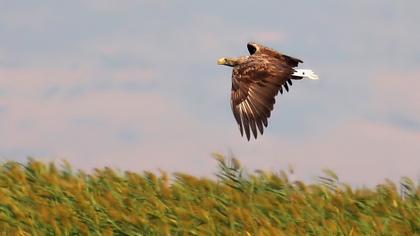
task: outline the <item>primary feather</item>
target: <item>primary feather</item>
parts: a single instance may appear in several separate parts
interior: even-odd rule
[[[232,77],[231,100],[231,107],[242,136],[244,133],[249,141],[252,134],[256,140],[259,131],[262,135],[267,124],[275,103],[275,98],[279,91],[283,94],[283,87],[287,92],[292,84],[292,79],[303,79],[300,75],[295,73],[294,67],[297,67],[301,60],[280,53],[267,47],[254,43],[248,43],[247,47],[250,54],[249,56],[234,58],[223,58],[219,60],[219,64],[227,65],[233,67]]]

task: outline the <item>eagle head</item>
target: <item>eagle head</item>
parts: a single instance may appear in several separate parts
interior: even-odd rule
[[[242,57],[234,58],[224,58],[226,57],[220,58],[217,62],[217,64],[222,65],[224,65],[232,67],[240,64],[244,62],[245,62],[248,57],[246,56]]]

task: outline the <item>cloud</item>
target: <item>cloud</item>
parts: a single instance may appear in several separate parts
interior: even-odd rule
[[[256,32],[254,37],[257,39],[262,41],[263,42],[272,43],[274,42],[279,43],[284,42],[287,38],[284,33],[282,33],[278,31],[265,31],[261,32]]]
[[[368,81],[366,81],[366,85],[369,89],[369,95],[366,99],[365,111],[364,112],[366,117],[372,121],[380,123],[385,123],[410,132],[420,132],[420,107],[418,104],[420,97],[417,91],[420,89],[420,81],[416,78],[420,78],[420,72],[415,69],[400,70],[382,69],[371,74]]]
[[[127,84],[133,85],[138,84],[145,86],[155,82],[156,75],[155,70],[139,68],[126,68],[122,69],[116,68],[101,68],[79,67],[71,68],[29,67],[23,68],[0,68],[0,86],[4,92],[9,94],[10,98],[17,97],[39,97],[46,92],[52,93],[57,92],[63,95],[76,89],[85,88],[91,90],[99,89],[105,87],[114,88],[123,87]]]
[[[277,107],[270,121],[270,126],[262,137],[255,141],[248,142],[241,137],[228,108],[227,100],[218,110],[227,110],[230,119],[221,119],[221,113],[210,114],[212,118],[204,121],[186,106],[171,97],[153,90],[141,90],[109,89],[93,89],[74,97],[62,96],[61,92],[47,99],[36,96],[41,89],[54,83],[64,90],[87,82],[91,76],[96,77],[95,71],[86,70],[66,70],[29,69],[25,70],[2,70],[1,74],[14,80],[1,80],[1,86],[11,93],[2,99],[1,105],[6,108],[2,114],[0,139],[4,140],[0,145],[2,152],[17,156],[30,155],[51,158],[66,158],[78,168],[88,169],[107,165],[129,170],[162,169],[173,171],[187,171],[194,174],[211,175],[215,172],[215,163],[209,155],[215,151],[226,152],[231,149],[249,169],[285,169],[289,164],[296,168],[296,177],[314,180],[322,168],[328,167],[336,171],[344,182],[362,184],[375,184],[386,178],[397,180],[402,174],[417,178],[419,170],[413,164],[418,160],[420,133],[402,129],[391,124],[369,119],[349,117],[333,124],[329,128],[312,133],[305,132],[300,134],[279,133],[272,129],[273,126],[285,126],[280,110],[284,112],[292,108],[288,106]],[[372,100],[370,107],[380,112],[389,110],[388,106],[381,107],[381,101],[388,99],[388,89],[403,94],[404,86],[382,76],[372,78],[376,93]],[[124,72],[116,70],[110,77],[109,83],[116,83],[136,76],[140,77],[144,75],[145,81],[152,80],[153,72],[134,71],[129,75],[130,70]],[[394,102],[406,105],[407,112],[416,105],[416,95],[402,96]],[[51,79],[60,77],[62,80]],[[291,103],[296,101],[283,101]]]
[[[296,175],[299,179],[314,180],[320,175],[323,168],[329,168],[337,172],[341,181],[356,184],[374,185],[388,178],[398,182],[400,177],[406,175],[415,179],[420,177],[420,169],[414,164],[419,158],[420,148],[418,144],[420,134],[400,129],[391,125],[377,123],[361,119],[348,119],[337,125],[334,129],[318,135],[308,135],[300,137],[274,136],[268,131],[257,144],[237,145],[234,151],[247,167],[276,170],[286,169],[288,165],[294,166]]]
[[[385,70],[372,75],[372,93],[374,105],[381,114],[392,112],[390,113],[401,113],[412,117],[419,121],[420,121],[420,105],[419,107],[420,95],[419,91],[420,89],[420,71],[412,70],[403,71],[397,70]]]
[[[420,31],[415,31],[418,17],[415,6],[401,3],[334,4],[332,12],[330,3],[280,3],[273,1],[265,4],[243,3],[239,11],[237,2],[224,2],[223,9],[213,3],[173,3],[164,1],[145,3],[130,1],[76,1],[64,5],[51,2],[47,4],[36,3],[29,5],[13,2],[0,9],[1,38],[0,57],[0,155],[16,159],[29,155],[41,156],[47,159],[65,157],[78,167],[88,168],[106,165],[135,170],[160,168],[209,175],[214,172],[215,163],[210,156],[211,152],[232,150],[249,168],[278,169],[294,164],[298,177],[313,180],[324,166],[337,171],[343,180],[355,183],[374,183],[386,177],[396,178],[405,174],[416,177],[418,171],[412,163],[416,162],[419,122],[419,73],[417,69]],[[247,55],[245,43],[252,39],[304,60],[304,66],[314,69],[321,77],[321,81],[295,83],[290,93],[279,97],[268,130],[256,141],[248,142],[240,136],[229,107],[230,69],[215,66],[215,60],[222,56]]]

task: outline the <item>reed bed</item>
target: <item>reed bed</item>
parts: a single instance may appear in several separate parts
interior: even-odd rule
[[[197,177],[184,173],[177,173],[169,176],[165,171],[158,174],[150,172],[137,173],[117,171],[110,168],[97,169],[89,173],[72,169],[68,163],[57,167],[54,163],[43,163],[30,158],[27,163],[7,162],[0,164],[0,235],[246,235],[420,235],[420,186],[409,179],[404,177],[398,185],[387,180],[373,188],[355,188],[339,182],[337,176],[331,171],[326,171],[317,183],[307,184],[301,181],[290,181],[286,172],[281,171],[277,173],[260,171],[250,174],[245,172],[239,161],[233,158],[227,159],[223,155],[215,154],[219,170],[216,178]]]

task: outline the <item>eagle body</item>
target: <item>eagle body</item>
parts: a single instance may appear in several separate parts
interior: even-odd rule
[[[298,80],[308,77],[305,73],[294,69],[302,60],[282,54],[270,48],[254,43],[248,43],[247,46],[250,55],[237,58],[221,58],[217,63],[233,67],[232,76],[231,101],[231,106],[235,119],[238,124],[242,137],[245,131],[247,139],[250,140],[251,132],[256,140],[259,131],[263,135],[264,127],[268,127],[268,120],[274,107],[275,102],[275,98],[279,91],[283,94],[283,87],[287,92],[292,84],[292,80]],[[306,70],[306,74],[308,74],[313,71]],[[317,76],[312,73],[315,79]]]

